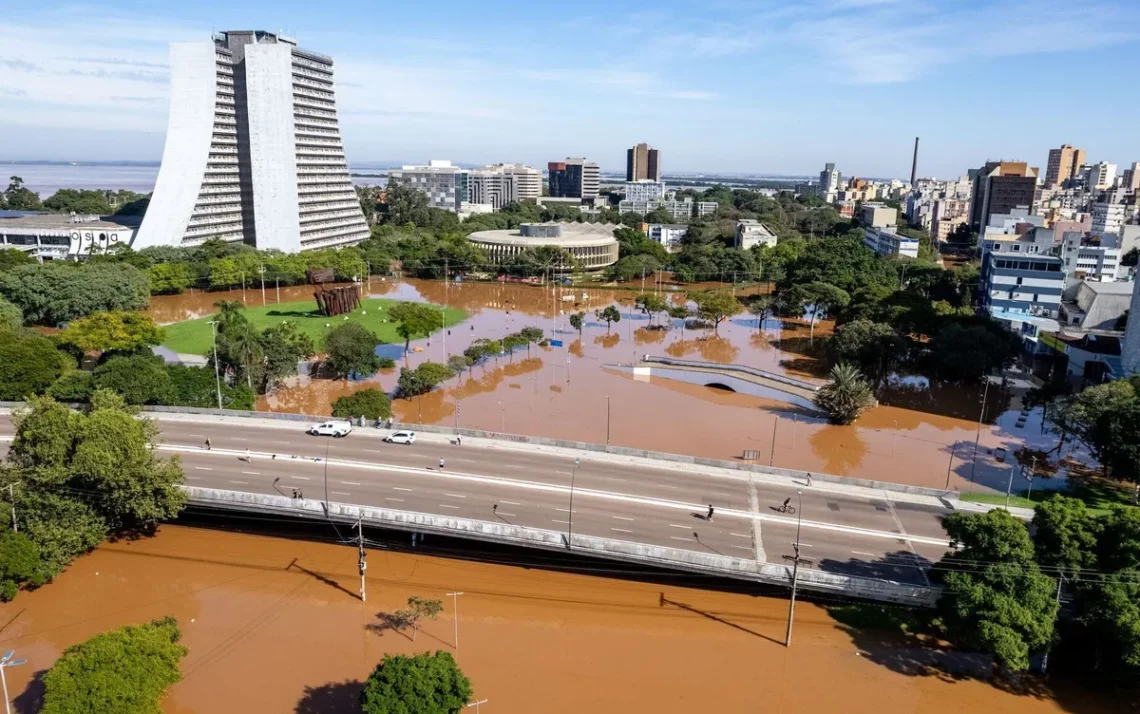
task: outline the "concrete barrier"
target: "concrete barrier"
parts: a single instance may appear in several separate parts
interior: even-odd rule
[[[790,567],[734,557],[576,534],[569,540],[566,532],[523,527],[500,523],[333,502],[310,499],[299,500],[280,496],[186,486],[192,505],[221,510],[254,513],[271,513],[275,515],[352,524],[360,520],[367,525],[419,533],[430,533],[509,545],[553,550],[680,571],[790,587]],[[854,598],[932,608],[940,592],[938,588],[908,585],[891,581],[830,573],[800,568],[799,587],[806,590]]]

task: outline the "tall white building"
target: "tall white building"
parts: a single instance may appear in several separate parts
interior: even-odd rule
[[[399,170],[388,171],[389,184],[396,184],[416,189],[425,193],[430,207],[459,212],[463,203],[467,203],[468,179],[468,172],[444,160],[431,160],[427,166],[405,165]]]
[[[663,200],[665,196],[665,183],[660,181],[640,180],[625,182],[625,200],[641,202]]]
[[[1099,235],[1112,234],[1119,234],[1122,226],[1125,221],[1125,206],[1120,203],[1114,203],[1103,201],[1099,201],[1093,204],[1091,213],[1092,217],[1092,232]]]
[[[539,170],[522,164],[495,164],[469,171],[468,180],[468,202],[475,204],[487,204],[498,210],[508,203],[536,199],[542,196],[542,175]]]
[[[825,200],[832,201],[839,190],[841,179],[841,174],[835,167],[835,163],[826,163],[825,168],[820,174],[820,194]]]
[[[337,121],[332,58],[299,48],[293,38],[262,31],[230,31],[215,34],[212,42],[171,43],[171,104],[164,154],[153,196],[133,246],[194,246],[214,237],[287,252],[355,244],[368,237],[369,231],[348,172]]]
[[[1118,167],[1114,164],[1105,162],[1099,162],[1088,167],[1088,173],[1087,188],[1091,190],[1104,190],[1112,187],[1115,182]]]

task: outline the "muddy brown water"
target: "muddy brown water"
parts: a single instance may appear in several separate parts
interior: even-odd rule
[[[753,317],[743,312],[712,330],[650,329],[651,320],[633,307],[634,291],[373,278],[368,288],[371,295],[406,300],[423,300],[465,309],[470,317],[446,333],[415,342],[400,365],[414,366],[425,360],[443,361],[480,337],[495,338],[534,324],[563,342],[565,347],[535,347],[476,366],[428,395],[393,403],[397,420],[586,441],[723,459],[740,459],[745,450],[759,451],[761,464],[939,488],[979,490],[970,477],[1004,492],[1007,470],[986,456],[989,450],[1012,443],[977,426],[980,396],[974,388],[897,388],[884,391],[884,403],[868,412],[855,426],[833,426],[787,403],[659,378],[634,380],[613,366],[628,365],[647,354],[745,365],[817,381],[824,377],[817,343],[832,330],[828,322],[817,324],[814,331],[799,321],[771,319],[758,331]],[[388,369],[362,382],[299,377],[257,402],[260,410],[328,415],[334,399],[370,385],[394,391],[398,369]],[[161,323],[208,315],[217,299],[243,299],[242,290],[153,297],[151,313]],[[609,326],[593,317],[593,311],[616,303],[624,317]],[[311,286],[281,288],[281,302],[311,299]],[[586,327],[580,335],[569,326],[570,313],[587,312]],[[991,395],[988,422],[1010,404]],[[248,288],[243,295],[248,305],[261,305],[261,290]],[[973,465],[974,438],[980,438],[979,466]],[[264,293],[269,304],[278,298],[271,285]],[[681,293],[667,293],[674,304],[684,301]]]
[[[66,647],[107,629],[169,615],[178,617],[189,653],[180,666],[184,679],[172,687],[162,706],[166,714],[354,713],[361,682],[384,654],[442,650],[453,651],[488,714],[676,712],[837,712],[955,714],[965,711],[1034,714],[1114,711],[1099,695],[1062,690],[1029,696],[1007,693],[980,679],[987,668],[970,657],[920,649],[893,636],[851,630],[809,602],[798,605],[793,648],[784,648],[786,600],[385,551],[369,551],[366,604],[357,599],[356,551],[354,547],[165,525],[155,537],[106,544],[80,559],[54,582],[0,607],[0,647],[15,649],[28,664],[7,670],[8,686],[19,712],[33,713],[39,687],[32,678],[49,668]],[[399,609],[412,595],[445,601],[440,619],[424,623],[414,642],[402,633],[376,629],[379,614]],[[454,650],[454,607],[445,593],[459,591],[459,650]],[[956,672],[953,676],[924,667],[935,662]]]

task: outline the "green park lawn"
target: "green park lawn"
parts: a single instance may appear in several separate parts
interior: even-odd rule
[[[388,309],[399,301],[379,298],[365,298],[356,310],[347,315],[326,317],[317,312],[316,301],[303,301],[245,308],[244,314],[257,329],[262,330],[284,321],[294,322],[301,331],[310,336],[318,347],[327,329],[325,325],[335,325],[348,319],[359,323],[376,333],[382,342],[402,343],[403,339],[396,332],[398,322],[386,321]],[[212,343],[210,317],[202,318],[173,324],[165,327],[166,338],[162,345],[177,353],[205,355],[210,349]],[[466,319],[466,313],[462,309],[448,307],[444,312],[444,322],[449,327]]]

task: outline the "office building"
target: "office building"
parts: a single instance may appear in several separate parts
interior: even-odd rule
[[[643,224],[643,229],[649,239],[662,245],[669,253],[679,252],[682,247],[682,242],[687,232],[688,226],[684,224]]]
[[[991,223],[985,228],[979,240],[983,261],[988,252],[1032,254],[1048,254],[1052,252],[1056,239],[1056,232],[1044,226],[1044,219],[1036,215],[1030,215],[1023,209],[1017,209],[1011,213],[991,216]]]
[[[1130,167],[1122,172],[1121,187],[1127,191],[1136,192],[1140,187],[1140,162],[1133,162]]]
[[[819,194],[826,200],[830,202],[834,200],[840,189],[841,178],[841,174],[835,167],[835,163],[826,163],[824,170],[820,172],[820,177]]]
[[[211,42],[171,43],[171,105],[164,153],[153,196],[135,240],[135,248],[158,246],[195,246],[212,237],[287,252],[356,244],[370,235],[349,174],[338,128],[332,58],[299,48],[293,38],[261,31],[232,31],[215,34]]]
[[[389,185],[396,184],[416,189],[427,194],[430,207],[457,212],[468,199],[468,173],[464,170],[452,165],[450,161],[431,160],[427,166],[404,166],[398,170],[393,170],[388,173]]]
[[[1049,150],[1046,173],[1044,183],[1046,187],[1055,189],[1063,186],[1066,182],[1077,178],[1081,168],[1085,163],[1086,152],[1082,149],[1078,149],[1066,144],[1058,149]]]
[[[718,207],[718,202],[693,202],[689,197],[684,200],[659,200],[637,201],[623,200],[619,202],[619,213],[633,213],[646,214],[660,208],[668,210],[675,221],[687,220],[693,217],[704,217],[714,214]]]
[[[658,181],[639,180],[625,183],[625,200],[638,202],[663,200],[665,193],[665,183]]]
[[[1018,208],[1031,212],[1034,205],[1038,169],[1021,162],[988,162],[980,169],[970,171],[973,181],[973,194],[971,208],[971,224],[977,231],[989,225],[991,216],[997,214],[1006,214]]]
[[[1121,256],[1120,250],[1113,244],[1102,245],[1089,242],[1083,233],[1070,232],[1064,235],[1060,248],[1060,255],[1064,263],[1064,270],[1067,282],[1071,284],[1081,280],[1092,280],[1109,282],[1117,280]]]
[[[540,197],[542,192],[542,179],[540,170],[520,164],[494,164],[469,171],[468,180],[468,202],[476,204],[489,204],[497,211],[509,203],[536,199]]]
[[[864,226],[876,228],[885,228],[897,226],[898,210],[880,203],[866,203],[860,208],[859,219],[860,223]]]
[[[18,250],[42,261],[73,259],[87,256],[94,252],[99,253],[116,246],[132,246],[139,223],[138,217],[84,215],[0,210],[0,248]]]
[[[1008,321],[1023,316],[1035,316],[1057,319],[1065,280],[1062,258],[1045,255],[1029,255],[1015,256],[991,251],[982,261],[980,301],[984,308],[994,317]]]
[[[1125,221],[1126,208],[1123,204],[1098,201],[1092,205],[1091,220],[1091,232],[1096,235],[1101,236],[1108,234],[1118,235]]]
[[[735,233],[735,247],[739,249],[748,249],[754,246],[775,246],[778,240],[777,236],[759,221],[752,219],[741,219],[736,222]]]
[[[600,174],[598,165],[594,162],[581,158],[567,158],[564,162],[548,162],[548,174],[549,196],[557,198],[574,198],[591,200],[597,198],[599,194]]]
[[[894,227],[888,228],[865,227],[864,232],[864,244],[878,255],[918,258],[919,239],[898,234]]]
[[[1117,168],[1115,164],[1104,162],[1100,162],[1087,167],[1088,172],[1086,186],[1087,190],[1104,190],[1112,188],[1116,180]]]
[[[627,150],[626,182],[647,180],[652,181],[661,181],[661,174],[658,150],[651,147],[645,143],[640,143]]]

